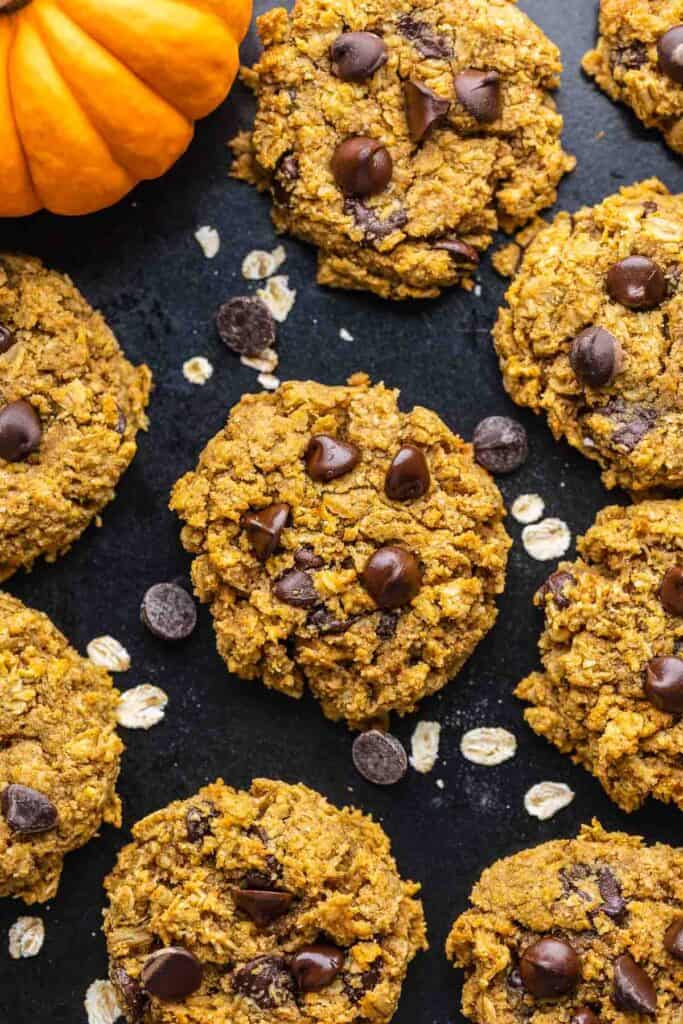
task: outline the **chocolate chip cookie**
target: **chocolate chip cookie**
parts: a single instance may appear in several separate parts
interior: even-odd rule
[[[637,809],[649,795],[683,808],[683,500],[646,501],[629,508],[609,507],[599,512],[595,524],[578,543],[579,560],[562,563],[534,599],[545,613],[545,628],[539,644],[545,670],[532,673],[517,687],[516,695],[534,705],[524,713],[531,727],[596,775],[610,797],[626,811]]]
[[[360,0],[354,3],[321,4],[319,0],[297,0],[292,13],[277,7],[258,19],[265,51],[256,67],[244,75],[258,95],[258,111],[253,131],[234,140],[234,175],[271,192],[275,226],[319,247],[318,282],[337,287],[369,290],[392,299],[431,297],[454,283],[472,287],[472,274],[498,226],[511,231],[555,200],[558,181],[576,163],[561,148],[562,121],[550,93],[559,85],[561,63],[558,49],[510,0],[431,0]]]
[[[113,497],[115,485],[136,452],[136,433],[147,425],[145,413],[151,377],[147,366],[135,368],[127,361],[102,317],[94,312],[67,277],[47,269],[36,259],[0,254],[0,488],[2,514],[0,518],[0,581],[10,576],[20,567],[29,568],[41,555],[51,562],[66,550]]]
[[[660,1024],[679,1024],[683,1010],[683,851],[661,844],[647,847],[641,838],[620,833],[607,833],[596,823],[583,827],[577,839],[552,841],[497,862],[482,874],[471,895],[472,907],[456,920],[447,943],[447,956],[466,972],[462,1006],[465,1016],[479,1024],[597,1024],[608,1021],[616,1024],[651,1019]]]
[[[683,154],[683,0],[601,0],[598,42],[595,48],[584,55],[583,68],[612,99],[627,104],[646,126],[660,129],[670,147]]]
[[[184,521],[182,544],[195,555],[192,573],[197,596],[211,606],[219,651],[231,671],[247,679],[261,677],[267,686],[299,698],[307,684],[329,717],[361,726],[392,711],[408,713],[422,697],[441,688],[455,674],[496,620],[495,596],[503,590],[509,540],[502,525],[503,503],[489,474],[474,462],[471,446],[452,433],[434,413],[419,407],[406,414],[398,409],[398,393],[357,374],[346,387],[328,387],[312,382],[288,382],[272,394],[246,395],[232,411],[226,426],[206,447],[196,468],[175,485],[170,505]]]
[[[115,791],[122,745],[116,733],[116,712],[119,696],[106,672],[78,654],[45,615],[26,607],[16,599],[0,591],[0,896],[16,896],[29,903],[50,900],[57,892],[65,854],[86,844],[99,830],[103,822],[120,825],[120,804]]]
[[[424,918],[416,884],[400,879],[385,832],[368,817],[353,809],[339,810],[306,786],[256,779],[248,792],[237,791],[218,781],[187,800],[176,802],[141,821],[133,828],[133,842],[121,852],[117,866],[105,883],[109,898],[104,925],[110,961],[110,975],[130,1024],[260,1024],[298,1021],[306,1024],[367,1021],[382,1024],[392,1018],[410,960],[426,946]]]
[[[501,310],[493,333],[507,391],[517,403],[545,412],[554,435],[563,438],[602,467],[604,484],[641,492],[649,488],[683,488],[683,350],[678,342],[683,330],[683,195],[672,195],[654,178],[623,189],[593,208],[583,208],[573,215],[563,212],[534,236],[507,295],[508,307]]]

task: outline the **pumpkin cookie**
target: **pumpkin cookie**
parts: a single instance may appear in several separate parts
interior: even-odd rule
[[[642,502],[630,508],[608,507],[599,513],[595,524],[578,543],[580,560],[562,563],[534,599],[545,612],[546,624],[540,643],[544,672],[534,672],[517,687],[516,695],[534,705],[524,713],[531,727],[596,775],[610,797],[626,811],[637,809],[649,795],[683,806],[683,555],[683,500]]]
[[[472,274],[498,226],[511,231],[554,202],[558,181],[576,163],[561,148],[562,121],[550,94],[559,84],[561,64],[558,48],[510,0],[401,0],[391,3],[381,0],[297,0],[292,13],[276,8],[259,18],[259,31],[266,50],[255,68],[244,75],[259,96],[254,132],[236,138],[234,175],[271,192],[275,226],[319,247],[319,283],[370,291],[391,299],[431,297],[454,283],[472,287]]]
[[[658,487],[683,488],[683,349],[677,341],[683,330],[683,195],[672,195],[655,179],[622,189],[593,208],[583,208],[573,215],[563,212],[534,236],[507,296],[508,307],[501,310],[493,333],[507,391],[517,403],[546,413],[552,431],[601,465],[606,487],[618,485],[635,492]]]
[[[110,975],[130,1024],[262,1024],[297,1021],[306,1024],[388,1022],[394,1013],[409,962],[420,949],[426,948],[424,918],[416,884],[400,879],[385,832],[368,817],[353,809],[338,810],[310,788],[257,779],[248,792],[235,791],[220,781],[144,819],[133,828],[134,842],[121,852],[117,866],[105,883],[110,901],[104,925],[110,960]]]
[[[466,972],[462,1006],[465,1016],[479,1024],[598,1024],[603,1021],[618,1024],[651,1019],[660,1024],[680,1024],[683,1002],[683,851],[661,844],[648,847],[641,838],[621,833],[607,833],[596,823],[583,827],[577,839],[552,841],[497,862],[482,874],[471,895],[472,907],[456,920],[447,943],[447,956]]]
[[[601,0],[597,47],[584,55],[583,68],[612,99],[627,104],[646,126],[659,129],[672,149],[683,154],[683,0]]]
[[[0,896],[16,896],[28,903],[50,900],[57,892],[65,854],[92,840],[104,822],[120,826],[120,804],[115,791],[122,745],[116,733],[116,710],[119,696],[106,672],[78,655],[45,615],[28,608],[8,594],[0,592]]]
[[[0,581],[12,575],[20,567],[30,568],[40,555],[52,562],[65,551],[114,496],[114,487],[136,452],[136,432],[146,426],[145,409],[152,379],[147,366],[135,368],[124,358],[115,338],[100,315],[94,312],[67,277],[46,269],[37,259],[0,255],[0,491],[3,500],[0,521]]]
[[[225,427],[206,447],[195,470],[176,483],[170,506],[184,519],[183,545],[194,554],[193,579],[199,599],[211,605],[219,650],[230,670],[245,678],[262,677],[265,685],[299,698],[307,684],[327,715],[359,727],[392,710],[408,713],[422,697],[441,688],[455,674],[496,620],[495,596],[503,590],[509,540],[502,525],[502,499],[490,476],[474,462],[471,447],[453,434],[434,413],[419,407],[406,414],[399,411],[397,391],[370,385],[365,374],[357,374],[346,387],[329,387],[311,382],[286,382],[273,394],[246,395],[233,410]]]

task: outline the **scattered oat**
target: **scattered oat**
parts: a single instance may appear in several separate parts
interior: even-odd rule
[[[117,722],[125,728],[146,730],[159,723],[163,720],[168,702],[168,695],[158,687],[148,684],[143,684],[124,692],[121,696],[117,710]]]
[[[247,254],[242,263],[242,275],[248,280],[259,280],[272,276],[286,260],[286,253],[284,248],[281,244],[271,252],[260,250],[253,250]]]
[[[86,650],[89,660],[94,664],[111,672],[124,672],[130,669],[131,662],[130,655],[123,645],[112,636],[106,635],[93,639],[87,646]]]
[[[439,778],[436,781],[436,785],[439,789],[443,790],[445,787],[445,783],[443,779]]]
[[[285,275],[278,275],[269,279],[264,287],[257,290],[257,295],[267,306],[275,320],[281,323],[285,321],[293,306],[296,298],[296,291],[289,288],[289,278]]]
[[[511,515],[519,522],[525,524],[533,523],[541,519],[545,510],[545,504],[542,498],[538,494],[532,493],[530,494],[522,494],[514,501],[511,507]]]
[[[184,362],[183,367],[183,373],[186,379],[191,383],[200,385],[204,385],[212,376],[214,371],[212,365],[208,359],[202,356],[195,356]]]
[[[571,803],[575,799],[575,794],[566,784],[546,781],[532,786],[527,792],[524,799],[525,810],[531,815],[541,820],[547,820]]]
[[[215,228],[208,226],[201,226],[195,233],[195,238],[202,250],[204,255],[207,259],[213,259],[218,253],[220,249],[220,237],[218,232]]]
[[[274,348],[268,346],[263,352],[256,356],[251,356],[241,355],[240,362],[245,366],[255,370],[261,373],[271,373],[277,368],[279,361],[278,354]]]
[[[571,534],[567,525],[564,521],[556,518],[549,518],[525,527],[522,533],[522,542],[527,553],[534,559],[543,561],[560,558],[565,554],[571,543]]]
[[[272,374],[268,373],[260,373],[257,378],[258,382],[264,389],[272,391],[277,390],[281,383],[279,378]]]
[[[516,737],[506,729],[495,727],[481,727],[470,730],[463,735],[460,745],[461,754],[469,761],[478,765],[489,766],[495,766],[513,757],[517,749]]]
[[[418,723],[413,733],[411,741],[411,749],[410,764],[417,771],[424,773],[431,771],[436,761],[438,754],[441,727],[439,723],[430,721],[423,721]]]
[[[347,342],[351,342],[355,340],[353,335],[344,327],[342,327],[339,332],[339,336],[342,340]]]
[[[88,1024],[114,1024],[123,1016],[123,1012],[119,1005],[116,992],[111,982],[103,980],[96,980],[89,987],[86,993],[84,1004],[88,1019]]]
[[[38,917],[23,916],[18,918],[16,922],[9,928],[9,956],[14,959],[19,959],[35,957],[40,953],[45,939],[45,930],[43,920]]]

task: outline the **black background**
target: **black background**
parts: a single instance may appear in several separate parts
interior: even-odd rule
[[[259,389],[255,378],[214,337],[212,315],[219,302],[248,290],[239,270],[247,251],[276,245],[267,200],[229,177],[226,141],[249,122],[253,103],[241,85],[218,112],[200,125],[192,149],[163,180],[144,185],[113,209],[76,221],[44,215],[0,225],[0,248],[30,252],[71,275],[90,300],[105,312],[132,361],[147,361],[155,375],[150,428],[99,529],[91,528],[64,559],[10,580],[8,590],[50,615],[81,652],[94,636],[111,633],[131,651],[132,669],[116,680],[122,689],[145,682],[159,685],[171,696],[166,720],[148,732],[128,732],[120,784],[126,822],[121,833],[106,827],[101,838],[68,858],[57,900],[31,910],[5,899],[0,906],[0,1021],[16,1024],[84,1023],[83,996],[90,982],[107,974],[100,924],[103,879],[135,820],[219,776],[238,788],[263,775],[308,783],[337,803],[352,802],[375,816],[390,834],[402,873],[422,882],[432,950],[413,961],[395,1024],[443,1024],[464,1019],[458,1014],[460,977],[446,962],[442,950],[451,921],[465,906],[472,883],[491,860],[554,837],[571,836],[594,815],[604,824],[679,845],[683,834],[681,813],[653,802],[629,818],[608,800],[598,783],[527,728],[511,688],[537,664],[536,642],[542,620],[530,599],[553,565],[531,561],[520,543],[521,526],[508,520],[514,542],[499,622],[454,682],[394,729],[407,744],[418,719],[438,720],[443,725],[439,762],[428,776],[412,771],[401,785],[383,792],[357,777],[350,761],[351,732],[324,719],[312,699],[297,702],[228,676],[214,649],[208,611],[202,608],[198,630],[182,647],[169,647],[151,637],[138,622],[139,599],[148,585],[187,573],[189,561],[179,545],[177,522],[167,509],[168,493],[243,393]],[[552,438],[544,422],[514,407],[504,393],[489,334],[505,285],[483,260],[480,297],[454,291],[437,301],[390,304],[365,294],[324,291],[314,281],[315,253],[286,238],[290,283],[299,291],[296,306],[279,332],[280,376],[340,383],[358,368],[401,389],[403,406],[430,405],[466,439],[483,415],[516,414],[531,433],[531,457],[521,472],[499,481],[508,504],[520,493],[537,491],[546,499],[547,513],[566,519],[574,534],[583,532],[601,506],[627,498],[603,490],[596,466]],[[570,210],[599,200],[622,184],[657,174],[673,191],[683,186],[681,162],[625,108],[617,108],[580,73],[580,57],[594,42],[596,0],[521,0],[521,6],[562,47],[565,69],[558,103],[566,119],[565,146],[578,157],[579,167],[561,186],[559,205]],[[519,739],[517,758],[496,768],[475,767],[460,756],[459,743],[463,730],[482,725],[508,727]],[[528,786],[545,779],[567,782],[577,793],[573,804],[545,823],[527,816],[522,801]],[[48,936],[38,959],[14,962],[6,954],[6,931],[19,913],[43,914]],[[203,389],[188,383],[181,374],[184,359],[205,354],[215,366],[214,376]],[[206,261],[192,234],[203,223],[219,228],[223,245],[215,261]],[[257,53],[253,33],[243,51],[246,63]],[[356,340],[339,340],[341,326]]]

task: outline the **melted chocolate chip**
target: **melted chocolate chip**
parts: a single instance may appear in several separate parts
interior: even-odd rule
[[[204,837],[212,834],[211,820],[216,814],[207,813],[197,807],[190,807],[186,816],[186,828],[188,840],[193,843],[198,843],[202,841]]]
[[[368,241],[373,241],[383,239],[405,226],[409,220],[406,210],[400,207],[396,209],[383,219],[379,218],[374,209],[369,208],[357,198],[345,197],[344,208],[346,213],[353,217],[358,227],[362,228]]]
[[[255,296],[238,296],[221,305],[216,314],[216,326],[221,341],[236,354],[251,357],[261,354],[265,349],[273,346],[276,341],[276,328],[275,321],[269,309],[261,299]]]
[[[558,998],[568,994],[576,988],[581,976],[581,967],[579,958],[573,947],[564,940],[547,936],[534,943],[525,950],[520,959],[520,971],[525,989],[537,998],[545,999]]]
[[[127,425],[127,419],[125,414],[120,408],[118,411],[117,422],[115,428],[116,433],[122,436],[125,433]]]
[[[422,578],[422,571],[417,559],[413,554],[398,546],[388,546],[379,549],[369,559],[362,573],[362,581],[368,592],[379,607],[392,610],[407,604],[416,596],[420,589]]]
[[[42,435],[42,426],[39,416],[30,404],[24,400],[18,400],[5,405],[0,411],[0,458],[10,462],[23,461],[40,446]]]
[[[375,632],[378,637],[383,640],[388,640],[394,637],[396,630],[398,621],[398,617],[397,613],[389,612],[380,612]]]
[[[359,973],[346,973],[343,977],[344,992],[353,1005],[357,1004],[366,993],[373,990],[379,982],[381,976],[382,958],[377,958],[366,971]]]
[[[663,302],[667,293],[667,285],[666,278],[661,268],[650,258],[639,255],[633,255],[622,260],[612,266],[607,273],[606,281],[607,291],[613,300],[632,309],[647,310],[655,308]]]
[[[344,954],[339,948],[330,944],[316,944],[303,947],[290,959],[289,967],[297,985],[300,991],[305,992],[317,991],[330,985],[343,966]]]
[[[453,262],[457,265],[477,267],[480,261],[479,254],[475,248],[462,240],[455,238],[444,238],[434,242],[433,249],[446,251],[450,256]]]
[[[163,1001],[173,1001],[185,999],[200,988],[203,977],[203,967],[199,960],[189,951],[181,947],[166,947],[151,954],[144,963],[141,974],[141,983],[147,993]]]
[[[659,594],[662,603],[666,610],[672,614],[679,616],[683,616],[683,565],[678,565],[671,568],[666,572],[662,582]]]
[[[617,1009],[626,1012],[635,1012],[652,1016],[656,1015],[657,1003],[657,996],[653,983],[646,973],[634,960],[630,954],[624,954],[616,960],[614,968],[614,980],[613,1001]]]
[[[499,73],[493,70],[485,71],[470,69],[458,74],[455,79],[455,89],[458,99],[468,112],[480,123],[492,123],[500,117],[502,112],[502,93]]]
[[[11,330],[4,323],[0,322],[0,355],[4,354],[12,348],[16,341],[16,338]]]
[[[599,1024],[599,1017],[588,1007],[580,1007],[573,1015],[570,1020],[570,1024]]]
[[[414,18],[410,15],[404,15],[399,19],[398,24],[399,31],[411,42],[422,56],[427,58],[446,59],[452,57],[453,51],[448,40],[444,37],[438,36],[429,24]]]
[[[336,38],[331,47],[330,52],[333,74],[346,82],[362,82],[369,78],[386,63],[388,57],[386,45],[380,36],[370,32],[360,31],[343,33]]]
[[[232,892],[236,906],[247,914],[258,927],[265,927],[288,912],[294,897],[290,893],[277,891],[254,889],[237,889]]]
[[[528,438],[525,428],[517,421],[507,417],[491,416],[481,421],[475,429],[473,436],[474,453],[477,462],[493,474],[504,474],[514,471],[524,463],[528,456]]]
[[[307,619],[307,625],[316,629],[322,634],[339,635],[344,633],[352,626],[353,619],[343,620],[336,619],[326,608],[318,608],[311,612]]]
[[[385,492],[391,500],[404,502],[418,499],[427,493],[430,483],[430,472],[423,450],[412,444],[402,446],[392,461],[385,478]]]
[[[678,84],[683,84],[683,23],[670,29],[659,38],[657,46],[659,67],[668,78]]]
[[[405,776],[408,764],[406,752],[400,740],[389,733],[374,729],[362,733],[354,740],[352,748],[352,757],[354,765],[360,774],[371,783],[384,786],[396,784]]]
[[[611,439],[612,444],[628,453],[634,450],[642,440],[653,427],[657,419],[657,412],[653,409],[645,406],[628,403],[620,398],[610,402],[599,411],[604,415],[615,421],[615,427]]]
[[[0,799],[0,809],[10,829],[17,835],[31,835],[43,833],[54,829],[58,823],[58,813],[56,808],[47,796],[32,788],[18,784],[10,784],[2,792]]]
[[[670,714],[683,714],[683,659],[676,657],[655,657],[649,661],[646,669],[644,685],[645,694],[650,702],[659,709]]]
[[[363,136],[351,136],[337,146],[332,157],[331,168],[336,183],[346,195],[369,196],[382,192],[390,182],[393,172],[393,162],[388,150],[378,140]]]
[[[646,46],[640,42],[635,42],[625,46],[616,47],[611,51],[610,60],[612,67],[619,67],[627,69],[637,69],[645,65],[648,59]]]
[[[404,87],[406,116],[410,138],[415,143],[421,142],[432,128],[444,120],[450,107],[450,101],[440,97],[432,90],[422,83],[411,80],[406,82]]]
[[[321,433],[312,437],[303,456],[308,475],[316,482],[328,482],[344,475],[353,470],[360,460],[360,452],[356,445],[335,438]]]
[[[679,961],[683,962],[683,916],[673,921],[664,934],[664,945],[667,952]]]
[[[612,871],[608,868],[602,868],[598,875],[598,887],[604,903],[599,909],[616,922],[621,923],[625,919],[627,910],[619,881]]]
[[[302,570],[314,570],[320,568],[324,565],[324,559],[316,554],[311,546],[305,545],[295,551],[294,556],[295,566]]]
[[[137,980],[133,978],[120,965],[114,965],[110,972],[110,979],[119,994],[122,1007],[127,1018],[132,1024],[141,1024],[147,1003],[147,998]]]
[[[572,342],[569,359],[572,369],[581,382],[593,388],[597,388],[611,385],[621,369],[623,357],[620,343],[610,332],[600,327],[589,327],[581,332]]]
[[[232,977],[232,985],[233,991],[250,999],[263,1009],[272,1009],[283,1004],[294,995],[294,981],[283,956],[273,955],[264,955],[251,960],[235,971]]]
[[[291,606],[305,608],[314,606],[321,601],[316,591],[312,577],[306,572],[295,569],[291,569],[284,573],[273,585],[273,593],[278,599]]]
[[[570,586],[576,582],[575,577],[567,571],[560,570],[552,574],[548,579],[541,587],[538,592],[539,600],[544,600],[549,594],[558,608],[565,609],[570,606],[570,600],[565,594],[565,590]]]
[[[283,529],[289,524],[291,516],[291,507],[285,503],[275,503],[259,511],[246,513],[242,518],[241,523],[249,538],[253,552],[258,559],[263,562],[275,552],[279,545]]]

